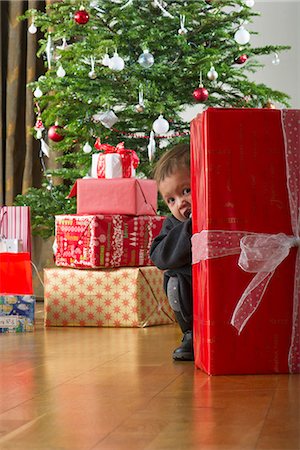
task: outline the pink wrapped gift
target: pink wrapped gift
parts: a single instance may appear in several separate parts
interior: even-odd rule
[[[130,178],[118,178],[108,179],[100,178],[98,179],[78,179],[72,188],[68,198],[72,197],[77,195],[77,214],[112,214],[133,215],[137,216],[144,215],[157,215],[157,186],[155,180],[149,180]]]

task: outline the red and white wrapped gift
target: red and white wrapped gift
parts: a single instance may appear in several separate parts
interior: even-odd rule
[[[30,216],[30,208],[27,206],[1,206],[0,211],[0,238],[1,252],[27,252],[31,253],[31,239]]]
[[[98,137],[94,146],[102,153],[92,155],[92,165],[91,174],[92,178],[130,178],[135,176],[135,170],[140,162],[135,150],[125,149],[123,141],[115,146],[107,144],[101,144],[100,140]]]
[[[299,182],[300,166],[300,110],[234,109],[210,108],[191,122],[193,216],[193,232],[192,243],[194,299],[194,342],[196,366],[211,374],[300,373],[299,303],[300,297],[300,186]]]
[[[55,262],[57,266],[73,267],[80,268],[108,268],[130,266],[143,266],[154,265],[150,259],[149,254],[150,247],[153,240],[160,232],[165,217],[161,216],[136,216],[114,215],[60,215],[55,217],[56,223],[56,249]]]

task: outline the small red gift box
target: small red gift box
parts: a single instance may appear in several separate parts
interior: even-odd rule
[[[157,186],[155,180],[149,180],[130,178],[116,178],[114,179],[78,179],[74,185],[68,197],[72,197],[77,195],[77,214],[105,214],[142,215],[157,215]]]
[[[117,178],[121,177],[128,178],[135,176],[135,170],[140,162],[135,150],[125,149],[123,141],[116,146],[114,146],[107,144],[101,144],[100,140],[98,137],[95,143],[95,148],[104,153],[92,156],[92,177],[101,178]]]
[[[132,268],[126,268],[98,270],[86,270],[55,268],[51,269],[45,269],[44,275],[45,291],[45,326],[83,326],[106,327],[145,327],[155,325],[170,324],[174,323],[174,316],[163,289],[163,272],[155,267],[136,267]]]
[[[27,252],[21,253],[0,253],[0,294],[21,295],[33,294],[32,281],[32,274],[30,254]]]
[[[152,265],[149,255],[150,246],[153,240],[159,233],[161,229],[164,217],[160,216],[136,216],[136,217],[120,215],[62,215],[56,217],[56,249],[55,261],[57,266],[84,268],[103,268],[133,266],[143,266]]]
[[[193,229],[192,247],[193,251],[194,321],[195,365],[210,374],[298,373],[300,369],[299,342],[299,299],[300,295],[299,252],[299,169],[300,165],[299,136],[300,111],[256,109],[216,109],[210,108],[191,122]]]

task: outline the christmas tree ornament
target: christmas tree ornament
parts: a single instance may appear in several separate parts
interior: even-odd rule
[[[245,54],[243,54],[241,55],[234,60],[234,61],[236,64],[240,64],[240,65],[245,63],[248,59],[248,56]]]
[[[56,73],[59,78],[63,78],[66,74],[65,70],[63,68],[61,64],[58,68]]]
[[[41,139],[42,137],[42,132],[43,132],[45,128],[42,121],[41,116],[38,116],[36,122],[34,126],[34,128],[37,133],[36,135],[37,139]]]
[[[35,98],[39,98],[42,97],[43,93],[39,87],[38,87],[34,90],[33,94]]]
[[[41,143],[40,149],[41,153],[42,153],[49,158],[49,149],[50,151],[49,147],[46,142],[42,139],[40,139],[40,145]]]
[[[96,79],[97,75],[95,71],[95,58],[92,56],[91,55],[90,62],[91,66],[91,70],[88,74],[89,78],[92,79]]]
[[[106,48],[106,53],[104,55],[102,59],[102,64],[105,66],[109,67],[110,58],[108,54],[108,50]]]
[[[62,43],[61,45],[56,47],[56,48],[60,50],[64,50],[71,46],[67,44],[67,41],[65,37],[62,38]]]
[[[55,125],[51,126],[48,131],[48,138],[55,142],[59,142],[63,140],[64,138],[65,137],[61,134],[61,130],[63,130],[63,127],[59,126],[57,122],[55,122]]]
[[[76,11],[74,15],[74,19],[77,24],[82,25],[86,24],[89,20],[89,15],[87,11],[85,10],[84,6],[81,6],[78,11]]]
[[[275,105],[272,103],[270,99],[269,99],[263,107],[267,109],[276,109]]]
[[[92,149],[91,145],[87,142],[86,142],[83,147],[83,152],[85,153],[89,153],[93,150]]]
[[[254,6],[255,2],[254,0],[245,0],[245,5],[250,8],[252,8]]]
[[[54,48],[52,40],[51,33],[48,34],[48,35],[46,47],[46,54],[48,67],[49,71],[52,67],[51,65],[53,57],[54,52]]]
[[[203,86],[202,79],[202,73],[200,70],[200,78],[199,87],[194,90],[193,92],[193,96],[195,100],[199,102],[203,102],[207,100],[209,96],[208,90]]]
[[[168,132],[169,128],[169,124],[167,120],[165,119],[164,118],[162,114],[160,114],[158,118],[153,122],[153,126],[152,127],[155,133],[158,134],[165,134]]]
[[[281,62],[280,61],[279,57],[277,53],[274,53],[274,56],[272,62],[273,65],[277,65]]]
[[[242,26],[235,32],[234,37],[235,41],[240,45],[244,45],[248,43],[250,40],[250,33]]]
[[[212,65],[208,73],[207,74],[207,78],[211,81],[215,81],[218,77],[218,73],[215,69]]]
[[[151,67],[154,63],[154,58],[152,54],[150,53],[148,49],[145,49],[138,59],[138,63],[144,68],[147,69]]]
[[[139,101],[137,105],[135,106],[135,110],[139,113],[140,113],[144,112],[145,108],[143,94],[143,87],[141,84],[139,87]]]
[[[116,71],[122,71],[124,68],[125,64],[123,59],[118,55],[117,51],[116,50],[112,58],[109,59],[109,64],[108,66],[111,70]]]
[[[148,158],[150,162],[152,161],[155,153],[156,148],[155,139],[155,135],[154,131],[151,131],[150,133],[150,137],[149,142],[147,147],[148,153]]]
[[[28,32],[31,34],[35,34],[37,31],[37,27],[35,26],[34,15],[32,18],[32,22],[28,29]]]
[[[174,18],[174,16],[169,13],[165,8],[166,3],[159,0],[153,0],[153,6],[158,7],[162,12],[164,17]],[[164,5],[162,4],[164,3]]]
[[[180,15],[180,28],[178,30],[178,34],[183,35],[187,34],[188,31],[187,30],[184,25],[185,25],[185,15]]]
[[[118,118],[112,110],[109,110],[102,113],[99,113],[92,116],[93,121],[95,122],[99,122],[104,126],[109,129],[119,120]]]

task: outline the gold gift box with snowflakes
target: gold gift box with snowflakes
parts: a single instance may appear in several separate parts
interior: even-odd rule
[[[45,314],[45,326],[80,326],[103,327],[143,327],[157,325],[170,324],[174,322],[174,317],[163,288],[163,272],[153,266],[148,267],[131,267],[112,269],[85,270],[70,268],[53,268],[45,269],[44,276],[45,292],[44,296]]]

